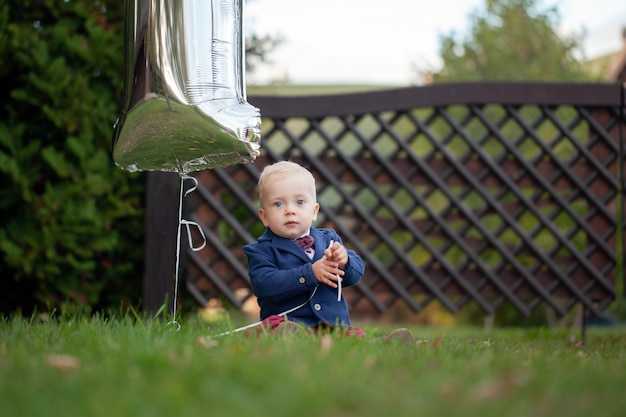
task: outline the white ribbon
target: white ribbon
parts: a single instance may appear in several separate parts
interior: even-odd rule
[[[177,332],[181,329],[180,323],[176,320],[179,279],[180,252],[181,230],[183,225],[185,225],[187,233],[188,241],[190,248],[194,251],[199,251],[206,246],[206,238],[202,228],[197,222],[182,219],[183,196],[186,197],[198,188],[198,181],[196,178],[186,175],[181,175],[181,179],[179,203],[178,222],[176,255],[175,278],[175,290],[173,304],[173,319],[168,324],[173,324],[177,326]],[[191,233],[191,226],[195,226],[202,237],[202,243],[199,247],[194,246]],[[191,180],[194,184],[184,193],[184,180]]]
[[[342,278],[337,274],[336,273],[337,281],[337,300],[338,302],[341,301],[342,293]],[[334,242],[332,239],[328,247],[329,249],[333,246]]]
[[[299,305],[281,313],[277,316],[286,316],[291,313],[303,307],[309,303],[314,296],[316,292],[318,287],[315,287],[310,296],[305,302]],[[217,335],[214,337],[218,337],[242,331],[251,328],[258,326],[263,323],[263,320],[229,331]]]

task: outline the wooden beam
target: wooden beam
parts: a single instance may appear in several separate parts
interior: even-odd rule
[[[146,194],[145,246],[143,288],[143,309],[149,312],[155,312],[168,302],[167,311],[172,314],[175,285],[176,243],[178,223],[178,209],[179,177],[176,173],[164,172],[149,172],[147,175]]]

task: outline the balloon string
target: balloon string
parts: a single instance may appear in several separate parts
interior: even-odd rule
[[[303,303],[294,307],[283,312],[278,314],[278,316],[286,317],[289,314],[305,306],[311,301],[314,296],[316,292],[318,287],[315,287],[308,299]],[[233,330],[222,333],[214,336],[219,337],[227,335],[245,330],[261,325],[264,321],[262,320],[235,329]]]
[[[177,326],[177,332],[181,329],[180,323],[176,320],[177,312],[177,305],[179,281],[179,274],[181,242],[181,234],[182,226],[185,225],[187,233],[188,241],[190,248],[194,251],[199,251],[206,246],[206,238],[202,228],[197,222],[186,220],[182,218],[183,197],[185,197],[198,188],[198,181],[196,178],[186,175],[181,175],[178,218],[176,255],[175,278],[175,284],[173,304],[173,319],[167,324],[173,324]],[[195,226],[202,237],[203,242],[199,247],[194,246],[190,226]],[[194,184],[184,193],[184,180],[191,180]]]
[[[338,275],[336,275],[337,279],[337,301],[339,302],[341,301],[342,287],[342,278]],[[329,249],[333,247],[334,241],[330,239],[330,243],[328,247]]]

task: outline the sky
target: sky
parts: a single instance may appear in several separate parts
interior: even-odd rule
[[[269,57],[272,62],[246,74],[248,85],[263,85],[282,78],[291,84],[363,84],[401,86],[419,83],[416,68],[426,69],[439,67],[438,42],[440,35],[452,33],[463,34],[467,28],[469,13],[484,4],[484,0],[246,0],[244,14],[246,31],[262,35],[282,36],[285,40]],[[587,33],[582,46],[588,59],[622,49],[621,27],[626,26],[626,0],[544,0],[544,5],[558,5],[562,22],[558,29],[562,34]]]

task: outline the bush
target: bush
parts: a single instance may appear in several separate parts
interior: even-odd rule
[[[18,1],[0,1],[0,100],[3,116],[0,122],[0,222],[0,313],[15,310],[29,311],[44,306],[54,308],[68,302],[100,309],[124,302],[135,304],[140,293],[143,249],[143,175],[126,173],[114,165],[110,156],[113,124],[119,113],[123,75],[123,2],[34,0]]]

